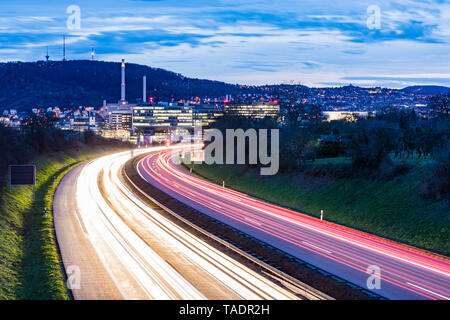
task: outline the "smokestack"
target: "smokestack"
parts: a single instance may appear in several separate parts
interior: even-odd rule
[[[143,79],[143,103],[145,103],[147,99],[146,90],[146,77],[144,74]]]
[[[122,59],[122,63],[121,68],[122,68],[121,81],[121,101],[124,102],[125,102],[125,61],[126,60]]]

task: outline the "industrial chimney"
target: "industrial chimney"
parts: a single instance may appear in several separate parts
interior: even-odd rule
[[[146,77],[144,74],[143,79],[143,103],[145,103],[147,99],[146,90]]]
[[[121,68],[122,68],[121,79],[121,102],[125,102],[125,61],[126,60],[122,59],[122,63]]]

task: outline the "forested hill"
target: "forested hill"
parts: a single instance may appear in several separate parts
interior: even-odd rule
[[[450,92],[450,87],[431,85],[427,85],[429,86],[410,86],[402,89],[402,92],[403,91],[416,94],[430,95],[445,94],[449,94]]]
[[[61,106],[65,107],[82,105],[87,106],[100,106],[103,100],[110,102],[117,102],[120,98],[121,63],[80,60],[78,61],[22,62],[0,63],[0,107],[13,107],[23,110],[35,107]],[[148,96],[153,96],[158,100],[165,100],[207,96],[212,97],[238,94],[249,90],[236,85],[215,81],[187,78],[173,72],[141,65],[126,63],[126,99],[131,103],[142,97],[142,77],[146,74]]]
[[[14,62],[0,63],[0,110],[7,108],[14,108],[24,111],[37,107],[64,107],[91,106],[98,107],[102,105],[103,100],[110,102],[117,102],[120,98],[121,64],[112,62],[81,60],[63,61]],[[286,85],[252,86],[254,87],[235,85],[217,81],[188,78],[176,73],[161,69],[130,63],[126,64],[126,98],[131,103],[135,103],[137,99],[142,98],[142,76],[147,75],[147,97],[153,96],[156,101],[166,101],[184,99],[211,97],[224,97],[228,94],[235,96],[247,93],[271,94],[276,97],[285,95],[287,90]],[[338,88],[310,88],[300,85],[295,85],[294,91],[298,93],[300,97],[322,96],[325,89],[326,96],[345,95],[353,95],[355,90],[360,92],[357,96],[366,97],[370,88],[363,88],[355,86],[346,86]],[[395,92],[401,98],[401,92],[423,95],[445,94],[450,92],[450,87],[434,86],[410,86]],[[367,101],[363,98],[360,102],[363,107]]]

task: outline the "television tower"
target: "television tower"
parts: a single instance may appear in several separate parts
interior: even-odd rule
[[[49,62],[49,57],[50,59],[49,55],[48,46],[47,47],[47,53],[45,57],[47,62]]]
[[[65,34],[63,34],[63,61],[66,61],[66,43]]]

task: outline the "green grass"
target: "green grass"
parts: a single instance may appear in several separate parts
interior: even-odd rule
[[[59,299],[70,299],[70,295],[65,285],[64,273],[60,257],[57,248],[54,230],[52,210],[53,195],[57,185],[62,177],[71,169],[85,160],[93,158],[113,149],[96,148],[92,149],[85,148],[77,155],[71,155],[63,153],[40,157],[36,160],[37,170],[35,201],[32,200],[32,187],[12,187],[12,193],[9,192],[9,186],[4,186],[1,196],[0,210],[0,299],[42,299],[46,300]],[[47,220],[43,217],[44,208],[48,208]]]
[[[345,157],[337,157],[333,158],[316,158],[313,164],[336,164],[351,163],[351,158]],[[307,162],[310,164],[312,164],[311,160]]]
[[[320,217],[320,210],[324,210],[325,219],[331,221],[446,255],[450,255],[450,241],[449,237],[450,223],[450,204],[445,200],[433,202],[422,198],[419,194],[420,181],[427,172],[425,166],[416,166],[407,174],[386,182],[366,179],[345,179],[313,178],[302,173],[288,174],[280,174],[269,177],[260,176],[258,171],[230,165],[195,165],[193,172],[220,185],[224,179],[226,186],[249,194],[261,199],[314,216]]]

